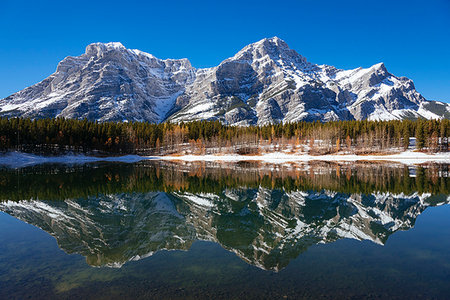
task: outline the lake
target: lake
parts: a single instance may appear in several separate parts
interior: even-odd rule
[[[322,298],[327,299],[369,298],[374,299],[448,298],[450,293],[450,205],[449,164],[429,164],[410,166],[396,163],[370,162],[322,162],[273,164],[260,162],[217,162],[144,161],[136,163],[98,163],[79,165],[46,164],[15,169],[0,168],[0,299],[129,299],[152,298],[191,299],[205,298],[274,299]]]

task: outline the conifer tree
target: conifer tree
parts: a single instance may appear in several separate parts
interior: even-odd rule
[[[403,147],[406,151],[409,147],[410,143],[410,135],[409,131],[408,126],[405,126],[403,130]]]
[[[417,149],[421,150],[424,148],[425,144],[425,135],[424,128],[422,120],[419,120],[417,124],[415,132],[417,133],[415,134],[416,140],[416,145]]]

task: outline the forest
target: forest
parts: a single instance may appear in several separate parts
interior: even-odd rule
[[[157,124],[142,122],[103,122],[58,118],[52,119],[0,118],[0,151],[20,151],[41,154],[59,154],[69,152],[103,155],[136,154],[146,155],[191,154],[259,154],[278,151],[289,153],[307,153],[313,155],[319,155],[337,153],[367,154],[400,152],[406,149],[428,152],[447,152],[449,147],[450,120],[425,120],[359,121],[303,122],[271,124],[259,126],[235,126],[225,125],[217,121],[196,121],[184,123],[165,123]]]

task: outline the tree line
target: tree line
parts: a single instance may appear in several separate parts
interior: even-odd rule
[[[14,150],[38,153],[59,153],[68,151],[85,153],[162,155],[167,154],[203,154],[226,153],[251,154],[278,151],[315,154],[344,153],[355,153],[359,154],[379,152],[389,152],[395,149],[399,151],[410,148],[431,152],[449,151],[450,120],[423,120],[359,121],[305,122],[270,124],[258,126],[237,126],[225,125],[218,121],[197,121],[182,123],[168,123],[156,124],[144,122],[102,122],[59,118],[53,119],[0,118],[0,151],[9,151]]]

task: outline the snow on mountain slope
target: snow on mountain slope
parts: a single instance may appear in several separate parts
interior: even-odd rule
[[[389,73],[382,62],[369,68],[359,68],[352,70],[341,70],[331,66],[311,64],[282,40],[275,37],[256,42],[245,47],[234,56],[225,60],[216,67],[201,69],[194,69],[187,59],[171,60],[160,60],[150,54],[137,50],[129,50],[119,43],[95,43],[87,46],[85,54],[77,57],[68,57],[59,63],[56,72],[41,82],[12,95],[0,101],[0,115],[6,116],[87,118],[92,120],[109,121],[136,120],[153,122],[216,119],[228,124],[242,125],[294,121],[366,119],[378,120],[428,118],[448,118],[450,114],[450,105],[440,102],[428,101],[416,91],[412,81],[404,77],[397,77]]]
[[[106,121],[138,120],[142,121],[159,122],[163,120],[177,98],[183,91],[186,84],[193,80],[195,71],[187,59],[173,60],[161,60],[138,50],[128,50],[120,43],[97,43],[88,45],[83,55],[76,57],[68,57],[59,63],[56,72],[41,82],[2,100],[0,106],[2,115],[20,116],[37,118],[48,117],[85,118],[93,120]]]

